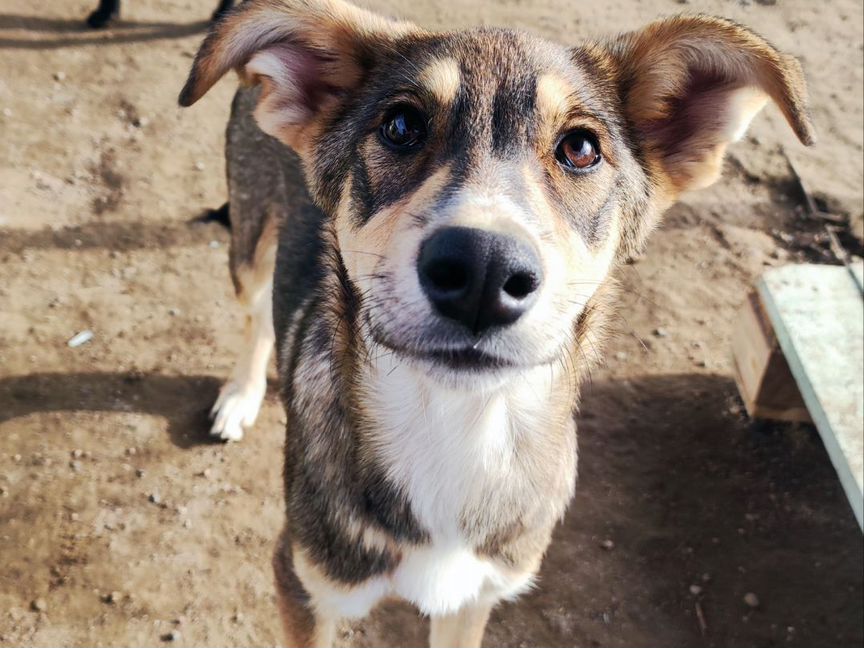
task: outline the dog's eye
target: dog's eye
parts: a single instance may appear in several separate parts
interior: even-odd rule
[[[559,163],[569,170],[580,171],[588,169],[600,162],[601,154],[595,137],[586,130],[578,130],[568,134],[559,142],[555,154]]]
[[[426,134],[426,127],[424,119],[420,112],[411,106],[398,106],[387,113],[381,125],[379,132],[381,140],[388,146],[396,150],[404,151],[415,147],[422,142]]]

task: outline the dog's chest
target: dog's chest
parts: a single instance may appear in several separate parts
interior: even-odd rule
[[[426,613],[438,614],[456,610],[467,601],[488,595],[494,599],[516,594],[530,583],[530,574],[503,568],[498,562],[477,553],[478,540],[518,509],[520,494],[528,499],[526,465],[530,465],[530,443],[519,442],[527,430],[543,424],[537,391],[543,392],[543,385],[524,383],[519,390],[491,390],[485,394],[445,389],[428,382],[409,369],[400,366],[376,373],[368,384],[369,406],[376,427],[372,437],[377,457],[385,469],[389,480],[405,494],[418,523],[430,536],[429,543],[403,550],[402,561],[390,578],[394,593],[415,603]]]

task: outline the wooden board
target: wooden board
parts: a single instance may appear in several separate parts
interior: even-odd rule
[[[736,383],[748,413],[752,418],[799,422],[812,422],[811,418],[758,295],[755,291],[750,294],[741,312],[733,337],[732,344]]]
[[[757,284],[759,297],[808,410],[820,434],[860,525],[864,524],[864,302],[860,285],[856,279],[862,275],[861,263],[851,268],[840,266],[796,265],[781,267],[766,272]]]

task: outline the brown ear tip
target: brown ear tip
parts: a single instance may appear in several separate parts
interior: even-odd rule
[[[196,83],[191,77],[185,84],[178,97],[178,102],[181,107],[188,107],[194,104],[200,97],[200,93],[196,93]]]
[[[809,118],[810,117],[805,117],[803,121],[799,123],[797,128],[795,130],[799,140],[804,146],[814,146],[818,141],[818,137],[815,128]]]

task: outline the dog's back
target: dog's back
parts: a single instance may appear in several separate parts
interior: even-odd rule
[[[318,268],[322,213],[313,203],[307,190],[300,161],[297,155],[282,143],[261,131],[252,115],[261,89],[256,87],[251,89],[241,88],[235,95],[226,134],[226,158],[232,233],[230,260],[232,277],[238,292],[253,290],[258,286],[245,286],[243,282],[260,256],[270,254],[276,241],[277,232],[281,229],[279,288],[276,292],[279,298],[278,313],[288,317],[296,308],[299,299],[311,292],[320,275]],[[255,275],[263,274],[256,269]]]
[[[237,364],[231,379],[223,388],[212,410],[214,435],[227,440],[240,440],[244,431],[255,419],[266,389],[265,375],[273,340],[273,313],[277,316],[276,330],[284,330],[285,322],[298,307],[302,298],[314,292],[321,275],[319,259],[322,213],[313,203],[307,191],[299,158],[293,151],[260,129],[252,115],[260,93],[260,88],[241,88],[235,95],[226,134],[226,162],[232,235],[229,259],[230,272],[237,296],[245,311],[244,346],[248,351]],[[277,242],[280,256],[280,272],[276,274],[276,297],[271,310]]]

